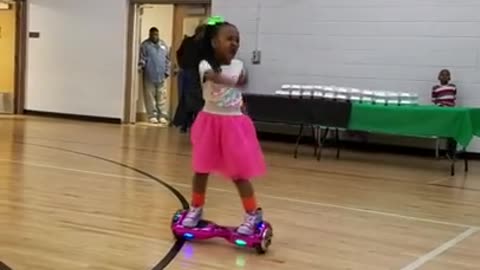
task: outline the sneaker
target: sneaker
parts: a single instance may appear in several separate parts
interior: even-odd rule
[[[191,207],[186,216],[183,220],[182,222],[182,226],[189,228],[193,228],[197,226],[199,222],[202,218],[203,213],[203,209],[201,208],[199,208]]]
[[[160,117],[159,123],[162,125],[168,125],[169,123],[167,119],[162,117],[161,119]]]
[[[153,117],[149,119],[149,122],[152,124],[158,124],[159,122],[157,118]]]
[[[257,225],[263,221],[263,214],[261,209],[257,209],[255,212],[251,213],[247,213],[245,217],[244,223],[243,223],[238,227],[237,231],[239,234],[246,235],[251,235],[255,233],[256,227]]]

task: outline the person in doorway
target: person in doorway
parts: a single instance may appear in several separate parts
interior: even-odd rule
[[[143,74],[143,90],[144,102],[150,123],[167,125],[168,121],[166,103],[166,95],[165,80],[169,77],[170,71],[170,66],[169,51],[168,47],[164,41],[160,39],[158,28],[152,27],[149,32],[149,38],[141,43],[140,53],[139,66]]]
[[[444,69],[440,71],[438,76],[439,84],[435,85],[432,89],[432,101],[435,105],[443,107],[455,107],[456,103],[457,88],[455,84],[450,83],[451,79],[451,74],[448,69]],[[447,141],[447,154],[449,158],[453,158],[456,153],[457,148],[457,144],[455,140],[450,137]]]
[[[178,74],[178,95],[179,99],[173,124],[180,128],[181,132],[186,132],[190,127],[195,117],[203,106],[203,101],[199,76],[198,75],[198,67],[197,65],[199,56],[200,46],[199,42],[203,37],[205,26],[203,23],[195,28],[195,33],[191,36],[186,36],[177,52],[177,59],[180,70]]]

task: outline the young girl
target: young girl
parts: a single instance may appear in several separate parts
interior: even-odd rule
[[[239,33],[236,27],[228,22],[220,21],[208,22],[201,51],[202,59],[199,64],[199,70],[205,104],[194,123],[191,133],[191,138],[193,146],[193,168],[195,172],[193,184],[191,207],[182,225],[186,227],[196,227],[202,216],[208,177],[210,173],[217,172],[232,180],[235,184],[240,195],[246,215],[244,222],[237,229],[238,233],[246,235],[254,234],[256,224],[262,221],[262,210],[258,208],[253,187],[249,179],[262,175],[266,171],[266,167],[261,149],[256,136],[256,131],[250,118],[242,113],[242,94],[238,88],[246,83],[246,74],[242,61],[234,59],[239,47]]]

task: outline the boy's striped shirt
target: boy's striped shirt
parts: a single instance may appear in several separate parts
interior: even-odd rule
[[[437,105],[444,106],[452,107],[456,105],[456,97],[457,89],[455,85],[453,84],[449,84],[445,85],[437,85],[432,88],[432,102]]]

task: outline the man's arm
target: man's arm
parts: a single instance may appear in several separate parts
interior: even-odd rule
[[[140,47],[139,57],[139,61],[138,65],[139,69],[143,69],[145,66],[147,61],[146,48],[145,49],[146,45],[145,43],[142,43]]]
[[[171,72],[171,65],[170,54],[170,50],[168,46],[164,43],[164,45],[166,49],[165,53],[166,57],[165,58],[166,64],[166,68],[165,73],[166,77],[169,77]]]
[[[176,57],[178,65],[179,63],[180,68],[182,68],[184,63],[183,62],[184,51],[185,49],[186,37],[182,42],[179,48],[176,52]]]

